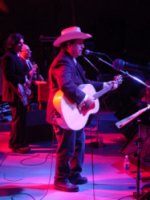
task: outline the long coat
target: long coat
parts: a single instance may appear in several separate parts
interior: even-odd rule
[[[77,87],[81,84],[87,84],[87,83],[91,84],[96,88],[94,89],[98,90],[102,89],[103,85],[103,83],[89,80],[85,77],[85,73],[81,66],[77,63],[74,60],[68,53],[62,50],[61,50],[56,57],[52,63],[49,70],[49,96],[47,106],[46,119],[48,123],[53,124],[57,124],[56,120],[59,115],[54,107],[53,103],[53,99],[55,94],[58,90],[62,90],[65,96],[70,100],[78,104],[84,99],[85,95],[86,94]]]
[[[28,69],[26,65],[25,66],[19,57],[18,57],[16,53],[12,52],[7,52],[2,59],[2,100],[6,102],[11,103],[15,102],[16,98],[18,98],[17,86],[19,82],[20,83],[23,84],[25,81],[25,75],[29,74],[28,73]]]

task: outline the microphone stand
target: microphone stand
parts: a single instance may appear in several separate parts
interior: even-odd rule
[[[97,141],[92,143],[91,142],[91,146],[96,148],[99,147],[100,144],[99,143],[101,142],[102,147],[104,145],[102,141],[102,138],[101,141],[100,140],[99,142],[98,136],[97,134]],[[90,67],[91,65],[93,69],[94,69],[99,73],[100,72],[98,68],[86,57],[82,55],[85,60],[90,64]],[[97,121],[97,123],[98,123],[98,122]]]
[[[140,79],[130,74],[128,73],[130,72],[124,71],[120,69],[119,71],[123,73],[125,75],[133,79],[134,80],[135,80],[143,85],[147,87],[150,87],[150,86]]]
[[[150,85],[147,84],[138,78],[128,73],[130,72],[126,71],[125,71],[121,69],[117,69],[110,63],[103,59],[99,57],[98,58],[97,56],[98,60],[107,65],[114,69],[114,70],[119,71],[124,75],[129,77],[133,79],[134,80],[135,80],[143,85],[147,87],[150,87]]]
[[[94,69],[98,72],[100,72],[98,69],[87,57],[83,56],[83,57]]]
[[[98,60],[107,65],[114,69],[113,65],[105,60],[99,57],[98,58],[97,56]]]

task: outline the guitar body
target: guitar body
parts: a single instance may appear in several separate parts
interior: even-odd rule
[[[25,79],[28,79],[28,84],[25,82],[24,84],[18,83],[18,94],[24,106],[27,106],[29,103],[29,98],[28,100],[29,96],[33,93],[32,92],[30,88],[33,78],[35,74],[33,72],[31,76],[30,74],[30,79],[27,78],[27,75],[25,75]],[[30,67],[36,69],[38,68],[37,64],[34,64]]]
[[[79,111],[76,103],[73,103],[66,98],[61,90],[59,90],[55,95],[53,100],[53,104],[58,113],[61,115],[61,119],[58,119],[58,125],[65,129],[78,130],[83,129],[86,124],[90,115],[96,113],[99,109],[99,101],[97,98],[95,101],[95,106],[93,109],[86,111],[88,112],[84,115],[81,113]],[[87,95],[92,97],[96,92],[94,87],[90,84],[83,84],[79,86],[79,90],[80,89],[87,94]]]
[[[94,97],[93,98],[95,102],[95,106],[87,111],[88,112],[84,112],[84,114],[79,111],[77,104],[72,102],[66,98],[62,91],[60,90],[57,92],[56,93],[53,99],[53,104],[55,108],[60,115],[61,117],[56,119],[59,126],[65,129],[78,130],[83,129],[86,124],[88,120],[90,114],[92,114],[96,113],[99,109],[99,102],[98,98],[102,96],[113,88],[116,83],[117,85],[117,87],[115,89],[119,86],[118,85],[122,83],[122,76],[120,75],[117,76],[114,76],[115,80],[107,83],[104,88],[97,92],[93,86],[94,85],[88,84],[81,84],[78,88],[84,92],[90,97]]]
[[[27,106],[29,103],[28,97],[31,95],[31,90],[24,84],[20,84],[19,82],[18,87],[18,94],[24,106]]]

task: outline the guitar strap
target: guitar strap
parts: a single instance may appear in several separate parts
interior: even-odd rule
[[[32,65],[30,61],[31,60],[26,60],[26,64],[27,64],[29,70],[31,70],[32,69]]]

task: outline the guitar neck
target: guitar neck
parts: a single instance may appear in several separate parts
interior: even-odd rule
[[[107,92],[111,90],[112,86],[110,85],[109,87],[105,88],[104,88],[101,90],[97,92],[93,95],[94,99],[96,99],[102,96],[107,93]]]
[[[107,87],[105,87],[101,90],[97,92],[93,95],[93,98],[96,99],[102,96],[106,93],[112,89],[113,85],[111,85],[115,83],[110,84],[112,83],[108,84]],[[116,76],[114,81],[118,84],[117,85],[121,84],[122,82],[122,77],[123,76],[119,75],[117,76]]]

